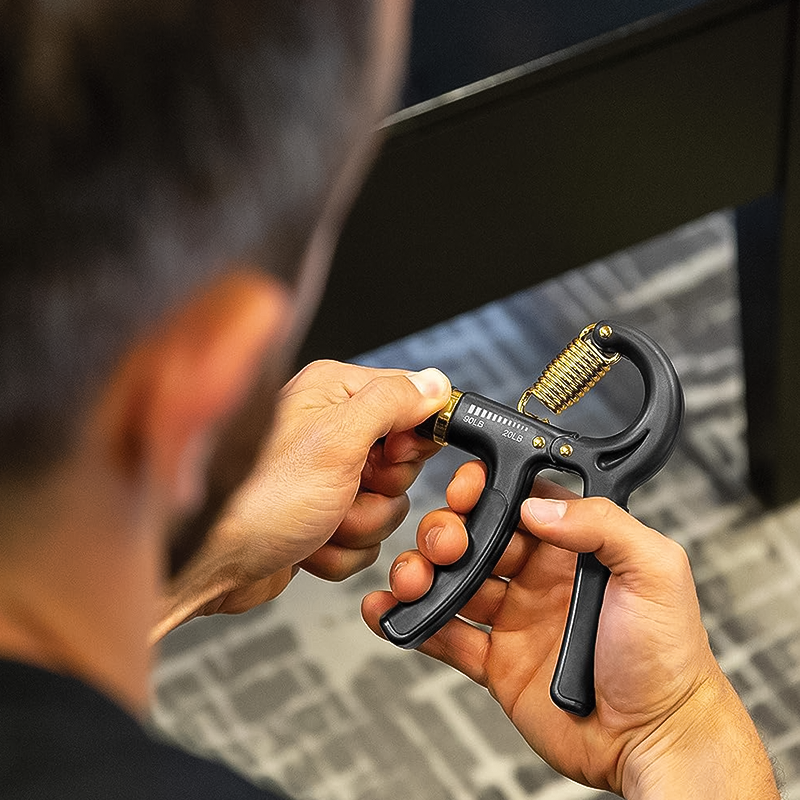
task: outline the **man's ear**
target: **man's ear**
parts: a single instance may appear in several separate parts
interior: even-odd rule
[[[244,270],[227,275],[205,288],[187,303],[171,312],[147,337],[135,345],[117,369],[101,404],[102,429],[114,461],[129,478],[148,474],[163,488],[166,500],[178,510],[190,510],[202,501],[204,470],[216,431],[241,404],[261,370],[265,354],[283,348],[290,314],[289,293],[279,281]]]

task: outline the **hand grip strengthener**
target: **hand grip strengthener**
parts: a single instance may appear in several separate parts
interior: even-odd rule
[[[484,461],[488,472],[485,488],[466,522],[469,541],[466,553],[454,564],[435,567],[432,588],[420,599],[393,607],[383,615],[379,624],[388,639],[401,647],[414,648],[435,633],[461,609],[491,573],[519,524],[521,503],[529,496],[535,476],[543,469],[574,473],[582,479],[584,496],[604,496],[626,509],[630,494],[660,470],[674,450],[683,414],[683,396],[677,373],[663,350],[643,332],[619,322],[601,321],[584,329],[546,368],[537,382],[522,394],[516,410],[481,395],[453,389],[447,406],[418,427],[418,432],[440,444],[449,444]],[[591,552],[578,555],[571,599],[561,646],[550,689],[551,698],[560,709],[585,717],[595,708],[594,655],[598,624],[609,571]],[[561,429],[529,413],[525,408],[533,396],[554,413],[559,413],[582,397],[622,356],[630,360],[643,376],[644,398],[640,411],[624,430],[608,437],[590,437]]]

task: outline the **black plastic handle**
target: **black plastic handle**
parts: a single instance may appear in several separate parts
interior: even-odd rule
[[[550,687],[550,695],[554,703],[564,710],[579,716],[586,716],[591,713],[595,706],[594,675],[595,649],[600,614],[610,571],[591,553],[581,553],[578,557],[571,602],[559,657]]]
[[[460,610],[489,576],[519,524],[521,502],[529,495],[536,473],[549,462],[549,455],[533,447],[532,442],[543,425],[486,397],[466,392],[453,409],[448,430],[448,442],[480,458],[488,467],[487,484],[466,523],[469,543],[466,553],[453,565],[436,566],[432,587],[421,599],[410,603],[400,603],[385,613],[379,623],[389,641],[406,648],[416,647],[436,632]]]
[[[424,597],[413,603],[399,604],[382,617],[381,626],[386,636],[394,643],[406,648],[417,647],[456,614],[487,578],[505,548],[519,521],[519,513],[514,514],[502,493],[495,489],[487,488],[483,492],[467,523],[470,543],[467,552],[455,564],[438,567],[435,572],[432,587]]]

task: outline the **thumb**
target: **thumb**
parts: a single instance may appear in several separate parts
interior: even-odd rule
[[[674,570],[681,561],[681,568],[686,560],[685,550],[677,543],[645,525],[608,499],[597,496],[566,501],[531,497],[522,504],[521,517],[526,527],[541,540],[561,548],[575,552],[591,552],[617,576],[628,573],[649,574],[655,577]]]
[[[337,410],[346,415],[344,422],[352,434],[369,444],[391,432],[398,432],[411,429],[445,406],[451,394],[451,386],[447,377],[436,368],[429,368],[420,372],[379,376],[368,382]]]

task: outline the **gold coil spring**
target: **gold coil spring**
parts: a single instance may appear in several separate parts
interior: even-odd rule
[[[590,325],[561,352],[544,370],[540,378],[522,395],[518,407],[521,412],[526,413],[525,408],[532,395],[555,414],[560,413],[580,399],[609,371],[611,367],[620,357],[618,353],[608,354],[601,351],[591,339],[591,333],[595,325]],[[606,338],[612,334],[610,330],[601,330],[600,335]]]

